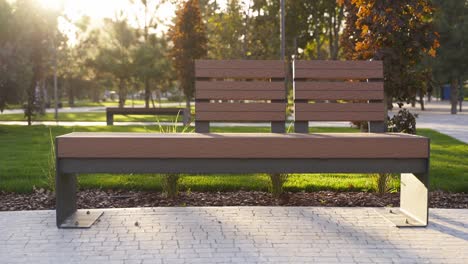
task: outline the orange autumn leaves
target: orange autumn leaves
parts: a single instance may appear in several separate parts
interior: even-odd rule
[[[398,49],[401,55],[411,58],[416,58],[420,56],[422,52],[431,56],[435,57],[437,53],[436,51],[439,46],[438,35],[433,29],[432,20],[434,9],[429,0],[394,0],[390,1],[384,0],[337,0],[337,4],[345,4],[345,1],[356,7],[357,13],[357,18],[354,26],[359,33],[356,37],[357,41],[354,42],[355,57],[364,58],[374,58],[379,56],[379,52],[386,49]]]

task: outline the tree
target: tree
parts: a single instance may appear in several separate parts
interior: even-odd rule
[[[127,96],[129,82],[132,77],[135,76],[135,70],[132,53],[134,52],[134,45],[136,40],[135,35],[135,31],[129,26],[126,18],[122,14],[114,20],[108,19],[105,20],[103,40],[100,44],[98,53],[94,61],[89,61],[89,64],[98,72],[102,74],[108,73],[114,76],[118,81],[119,107],[124,107]]]
[[[62,87],[67,87],[68,102],[70,107],[73,107],[75,103],[75,97],[78,91],[78,87],[84,82],[87,82],[87,86],[93,86],[88,82],[91,80],[92,72],[92,68],[86,65],[87,61],[91,59],[94,54],[93,53],[97,44],[97,32],[90,29],[90,17],[84,16],[74,22],[69,21],[71,26],[72,24],[76,30],[75,37],[75,42],[72,46],[71,44],[65,45],[58,51],[59,63],[59,73],[64,81]]]
[[[334,60],[338,59],[340,48],[339,36],[341,31],[344,17],[344,6],[337,4],[336,0],[319,0],[315,1],[299,0],[292,0],[287,2],[286,26],[287,24],[286,32],[288,41],[289,49],[292,54],[296,54],[298,47],[305,52],[299,55],[304,57],[322,59],[329,58]]]
[[[140,27],[137,31],[138,39],[135,62],[135,66],[138,68],[136,73],[138,78],[144,83],[144,91],[145,107],[148,109],[151,97],[151,83],[153,79],[161,76],[166,69],[158,67],[156,67],[162,63],[161,61],[166,59],[158,48],[156,44],[158,42],[158,38],[155,33],[157,26],[161,22],[156,15],[156,12],[165,1],[135,0],[130,0],[135,6],[140,7],[138,12],[135,17]]]
[[[35,114],[38,110],[38,97],[39,91],[45,89],[45,80],[51,69],[51,61],[47,58],[52,58],[53,47],[53,43],[62,37],[57,29],[58,25],[57,20],[60,12],[42,8],[36,1],[30,0],[19,0],[15,2],[12,24],[15,29],[14,40],[14,45],[15,49],[13,55],[16,61],[16,74],[15,86],[26,98],[25,111],[28,121],[28,125],[31,125],[32,119]]]
[[[433,61],[434,74],[437,81],[442,84],[447,83],[451,84],[451,114],[457,114],[457,102],[459,98],[458,91],[462,91],[464,82],[468,76],[468,2],[457,0],[434,0],[437,10],[435,18],[436,28],[440,35],[440,44],[439,55]],[[461,107],[461,100],[460,101],[460,109]]]
[[[12,10],[10,6],[6,0],[0,0],[0,111],[3,111],[7,104],[9,95],[11,92],[11,72],[12,64],[13,60],[11,60],[12,54],[12,23],[11,23],[13,16]]]
[[[171,29],[169,33],[170,38],[173,42],[173,46],[171,54],[180,85],[185,94],[186,102],[186,107],[190,110],[190,102],[193,97],[194,91],[194,60],[204,57],[207,53],[207,43],[206,30],[201,17],[198,0],[189,0],[182,4],[176,13],[176,19],[175,24]]]
[[[398,0],[394,1],[374,0],[351,0],[350,4],[356,8],[348,8],[347,20],[351,22],[355,19],[355,24],[345,24],[352,29],[345,29],[345,36],[352,39],[348,40],[344,39],[347,44],[348,58],[361,59],[372,59],[383,60],[384,65],[385,89],[385,95],[386,105],[391,107],[392,97],[398,102],[410,102],[415,100],[416,93],[421,90],[421,82],[424,78],[423,73],[416,68],[426,53],[434,57],[439,44],[432,20],[434,10],[429,0]],[[348,48],[350,43],[355,44],[353,49]],[[357,13],[350,12],[357,11]]]
[[[243,58],[246,56],[244,48],[245,32],[244,18],[242,12],[242,7],[240,4],[239,0],[231,0],[227,2],[227,7],[225,11],[223,10],[205,8],[205,19],[207,22],[208,50],[208,57],[214,59],[236,59]],[[208,5],[209,8],[212,5]]]

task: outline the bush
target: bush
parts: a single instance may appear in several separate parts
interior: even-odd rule
[[[286,181],[288,177],[288,174],[269,174],[271,182],[270,183],[270,192],[272,193],[273,197],[276,197],[277,198],[281,196],[283,192],[283,186]]]
[[[389,132],[398,132],[412,134],[416,134],[416,119],[419,115],[410,113],[407,109],[401,109],[401,110],[391,118],[388,118],[388,122],[387,123]]]
[[[164,174],[163,177],[162,185],[163,191],[165,194],[167,198],[174,199],[177,197],[178,193],[178,182],[180,175],[178,174]]]

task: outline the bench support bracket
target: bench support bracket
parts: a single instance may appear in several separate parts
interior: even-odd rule
[[[401,175],[400,209],[386,208],[376,209],[377,212],[390,221],[397,227],[426,227],[428,223],[428,173],[419,174],[405,173]]]
[[[102,211],[88,210],[78,210],[63,221],[59,226],[59,228],[90,228],[100,217],[103,213]]]
[[[76,195],[77,185],[77,179],[76,174],[60,173],[60,170],[57,170],[56,183],[56,219],[57,227],[62,228],[90,228],[93,224],[103,213],[100,211],[90,210],[92,211],[84,210],[77,210],[77,199]]]

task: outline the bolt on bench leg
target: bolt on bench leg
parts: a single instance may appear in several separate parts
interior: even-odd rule
[[[426,227],[428,223],[428,180],[429,176],[428,173],[417,174],[405,173],[401,175],[400,207],[401,208],[397,209],[380,208],[376,210],[398,227]]]
[[[82,210],[77,210],[76,195],[76,190],[77,180],[75,174],[65,174],[57,172],[56,179],[56,223],[58,228],[89,228],[102,214],[102,212]]]

